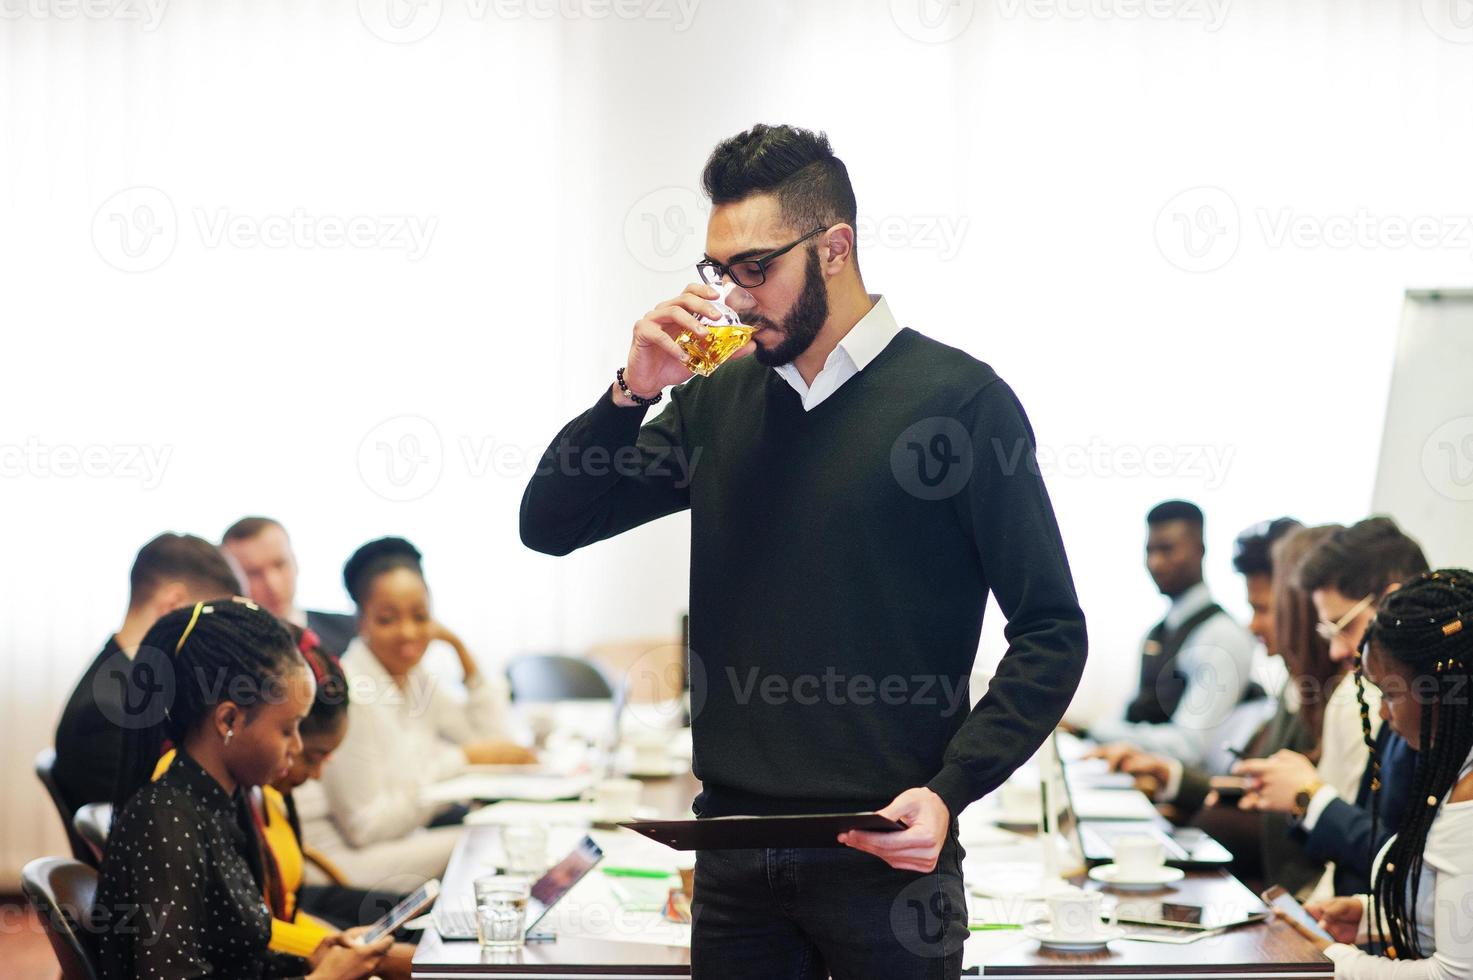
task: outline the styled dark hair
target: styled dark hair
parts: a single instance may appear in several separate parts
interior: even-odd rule
[[[1402,531],[1390,517],[1376,516],[1361,521],[1332,535],[1307,556],[1299,571],[1300,587],[1309,593],[1331,587],[1352,601],[1371,594],[1378,595],[1391,585],[1428,570],[1429,565],[1418,543]]]
[[[1362,655],[1370,649],[1405,666],[1413,676],[1410,689],[1422,704],[1420,744],[1407,813],[1374,882],[1370,908],[1371,936],[1385,938],[1389,958],[1420,959],[1424,954],[1419,943],[1416,913],[1426,839],[1442,803],[1458,781],[1460,771],[1473,748],[1473,715],[1468,702],[1473,669],[1473,573],[1460,568],[1425,572],[1383,598],[1356,657],[1356,681],[1365,741],[1371,752],[1372,780],[1372,842],[1376,841],[1376,822],[1381,784],[1364,690]]]
[[[408,540],[397,537],[385,537],[368,542],[356,550],[344,566],[343,579],[346,590],[357,606],[361,606],[374,580],[380,575],[397,568],[408,568],[423,578],[421,554]]]
[[[1173,521],[1185,521],[1200,530],[1204,527],[1204,517],[1200,508],[1193,503],[1183,500],[1167,500],[1156,505],[1148,513],[1146,520],[1148,525],[1156,525]]]
[[[130,571],[130,607],[136,607],[151,598],[160,586],[169,581],[184,581],[194,593],[232,595],[241,592],[241,585],[235,572],[216,546],[195,535],[166,532],[149,541],[138,553]]]
[[[1291,532],[1304,527],[1299,521],[1288,517],[1282,517],[1264,521],[1242,531],[1234,541],[1232,561],[1236,571],[1246,577],[1257,575],[1272,575],[1275,571],[1273,548],[1276,543]]]
[[[1344,669],[1330,657],[1330,643],[1318,633],[1318,615],[1309,592],[1299,587],[1298,569],[1303,560],[1318,544],[1340,529],[1341,525],[1290,528],[1271,547],[1274,623],[1274,644],[1300,694],[1300,717],[1302,726],[1313,740],[1314,751],[1306,754],[1317,759],[1322,737],[1325,705]]]
[[[316,632],[292,625],[291,630],[296,639],[298,648],[313,676],[316,687],[315,697],[309,713],[300,723],[299,729],[303,737],[335,730],[346,718],[349,704],[349,689],[345,673],[337,657],[322,649]]]
[[[237,541],[245,541],[253,538],[269,528],[275,527],[285,531],[284,525],[272,518],[261,516],[247,516],[237,521],[227,528],[222,537],[222,544]]]
[[[278,619],[248,600],[226,597],[176,609],[162,617],[147,631],[131,666],[133,685],[146,692],[143,707],[132,716],[137,723],[125,732],[123,757],[114,798],[115,813],[119,813],[137,790],[149,782],[167,741],[181,749],[189,735],[205,722],[215,707],[230,700],[250,714],[284,692],[281,681],[289,670],[303,663],[290,634]]]
[[[775,193],[784,221],[802,233],[839,223],[856,224],[857,217],[856,201],[845,164],[834,154],[826,134],[787,125],[756,124],[750,129],[721,141],[712,152],[703,170],[702,186],[714,205],[734,203],[756,193]]]

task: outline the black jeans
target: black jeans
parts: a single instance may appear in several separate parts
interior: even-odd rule
[[[819,980],[830,975],[836,980],[950,980],[960,975],[963,943],[969,935],[961,863],[963,853],[953,825],[932,873],[895,870],[878,858],[848,847],[815,849],[757,849],[702,851],[697,854],[693,905],[692,970],[694,980]]]

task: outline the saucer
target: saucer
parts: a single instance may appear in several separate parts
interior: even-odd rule
[[[1105,949],[1109,942],[1121,939],[1126,935],[1126,929],[1118,926],[1099,926],[1094,937],[1087,939],[1072,938],[1067,940],[1054,938],[1052,926],[1048,924],[1032,924],[1024,927],[1024,932],[1027,937],[1037,941],[1045,948],[1063,952],[1089,952]]]
[[[690,764],[688,760],[678,759],[667,759],[658,764],[647,767],[638,767],[631,764],[623,774],[629,778],[638,779],[663,779],[681,775],[690,770]]]
[[[1186,875],[1182,869],[1163,865],[1146,870],[1127,872],[1117,864],[1108,864],[1092,868],[1088,874],[1089,878],[1112,888],[1124,890],[1151,890],[1180,881]]]

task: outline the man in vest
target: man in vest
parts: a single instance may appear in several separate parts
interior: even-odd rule
[[[1172,602],[1166,616],[1147,635],[1141,651],[1139,686],[1120,719],[1091,724],[1088,735],[1101,742],[1126,742],[1192,766],[1224,770],[1229,760],[1217,757],[1220,740],[1241,700],[1258,692],[1250,680],[1253,638],[1214,601],[1203,578],[1204,522],[1202,510],[1188,501],[1170,500],[1157,505],[1148,513],[1147,568],[1158,590]]]

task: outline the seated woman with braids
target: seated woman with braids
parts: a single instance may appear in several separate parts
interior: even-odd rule
[[[460,829],[439,825],[447,822],[444,810],[424,803],[423,788],[462,772],[470,764],[531,763],[536,757],[509,739],[505,713],[509,698],[505,679],[485,675],[460,639],[433,617],[419,551],[405,539],[390,537],[369,542],[357,550],[344,567],[344,582],[356,605],[359,633],[341,658],[351,694],[347,738],[322,773],[320,798],[308,785],[299,797],[306,841],[341,866],[355,883],[379,888],[387,878],[397,890],[412,890],[417,880],[442,873]],[[421,666],[429,645],[436,640],[449,644],[459,659],[465,694],[453,693]]]
[[[1473,708],[1470,704],[1470,669],[1473,665],[1473,571],[1446,569],[1421,575],[1384,598],[1362,644],[1363,662],[1357,665],[1356,684],[1369,680],[1382,690],[1381,717],[1418,751],[1412,794],[1400,829],[1375,856],[1371,895],[1335,898],[1305,906],[1339,942],[1319,944],[1335,963],[1337,978],[1451,979],[1473,977],[1473,766]],[[1382,955],[1364,952],[1354,944],[1375,944]]]
[[[291,791],[319,775],[323,761],[339,746],[346,732],[348,695],[346,680],[336,658],[320,649],[317,634],[289,622],[285,624],[312,675],[315,693],[308,713],[299,726],[302,751],[292,754],[288,769],[268,785],[252,787],[247,794],[256,831],[264,846],[262,854],[265,897],[272,916],[269,950],[310,959],[324,946],[336,945],[343,930],[370,925],[403,898],[403,894],[367,891],[335,884],[304,887],[303,875],[306,859]],[[387,980],[410,977],[414,946],[396,942],[375,972]],[[153,778],[162,778],[178,753],[171,747],[160,759]]]
[[[310,960],[269,951],[273,919],[264,897],[266,855],[251,815],[248,791],[281,776],[302,745],[298,729],[314,698],[313,681],[288,631],[272,616],[246,600],[223,598],[177,610],[160,618],[145,635],[134,668],[151,683],[153,697],[128,733],[115,801],[116,815],[100,874],[93,919],[101,926],[97,954],[104,978],[309,977],[318,980],[350,980],[371,975],[393,942],[389,936],[371,945],[359,944],[353,934],[341,934],[315,950]],[[149,779],[167,742],[175,746],[175,757],[159,779]]]

